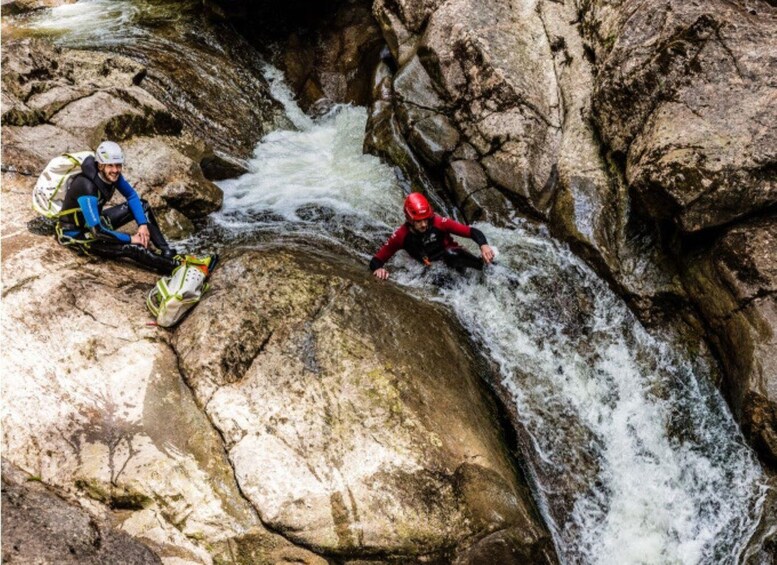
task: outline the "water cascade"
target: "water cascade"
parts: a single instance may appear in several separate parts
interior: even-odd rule
[[[531,225],[503,230],[481,223],[481,228],[499,251],[498,264],[484,272],[450,276],[441,268],[424,269],[400,254],[390,263],[392,279],[412,292],[450,306],[486,356],[498,366],[500,383],[519,417],[537,495],[563,557],[571,563],[735,563],[760,516],[761,469],[743,440],[722,398],[710,382],[704,362],[691,360],[667,339],[651,335],[599,278],[567,249]],[[334,245],[366,264],[370,255],[401,221],[402,194],[388,168],[360,151],[367,114],[362,108],[343,107],[316,122],[295,119],[298,131],[274,131],[257,146],[250,174],[221,183],[225,193],[224,209],[213,219],[222,238],[234,241],[287,238],[290,244],[302,240]]]

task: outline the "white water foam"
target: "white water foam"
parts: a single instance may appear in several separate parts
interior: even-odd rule
[[[342,106],[316,122],[296,118],[295,122],[300,131],[277,131],[267,135],[257,147],[249,164],[251,171],[242,177],[219,183],[224,192],[224,206],[213,218],[222,227],[238,231],[263,229],[281,232],[313,233],[331,240],[333,235],[347,230],[350,237],[371,241],[376,233],[389,234],[390,226],[385,222],[398,223],[400,218],[397,202],[399,195],[393,172],[373,156],[362,154],[361,148],[366,114],[363,108]]]
[[[81,0],[72,4],[64,4],[45,10],[36,11],[25,15],[18,19],[17,25],[30,31],[48,35],[59,36],[58,43],[63,45],[86,46],[95,44],[108,45],[125,42],[130,37],[137,35],[140,31],[133,24],[140,11],[137,3],[130,0]]]
[[[522,231],[489,229],[489,237],[510,252],[502,254],[502,264],[484,277],[464,279],[455,288],[442,290],[443,300],[452,306],[463,323],[499,364],[504,386],[509,389],[541,456],[534,459],[536,476],[555,485],[569,472],[585,480],[570,514],[563,515],[564,506],[547,501],[562,551],[571,562],[612,564],[629,563],[734,563],[751,533],[760,511],[762,473],[752,452],[746,447],[718,392],[709,383],[703,366],[696,366],[644,330],[624,304],[575,257],[560,245]],[[569,445],[582,436],[587,442]]]

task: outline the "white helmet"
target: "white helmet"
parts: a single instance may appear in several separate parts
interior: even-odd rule
[[[124,156],[121,149],[117,143],[110,141],[103,141],[97,148],[95,155],[96,163],[105,164],[124,164]]]

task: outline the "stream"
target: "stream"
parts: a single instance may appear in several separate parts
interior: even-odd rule
[[[524,451],[535,492],[563,559],[571,563],[736,563],[759,519],[763,492],[761,467],[741,436],[703,361],[686,355],[668,338],[651,335],[603,281],[568,249],[529,224],[509,230],[478,224],[498,252],[497,264],[483,273],[449,274],[443,266],[421,267],[401,252],[388,264],[394,282],[427,299],[441,302],[454,311],[481,351],[499,368],[499,387],[507,392],[529,444]],[[314,123],[293,107],[288,111],[299,131],[274,131],[257,146],[249,174],[220,183],[226,195],[223,209],[212,218],[221,240],[245,241],[253,237],[324,242],[364,263],[401,221],[403,195],[390,170],[376,158],[360,153],[367,114],[363,108],[343,107]],[[293,106],[280,87],[274,94],[288,106]]]
[[[510,230],[477,223],[498,253],[497,264],[480,273],[452,274],[439,265],[424,269],[401,252],[388,263],[391,281],[419,297],[441,303],[453,311],[482,354],[492,362],[499,381],[492,383],[512,410],[529,481],[563,562],[611,564],[666,563],[737,563],[761,516],[766,482],[756,456],[745,443],[702,358],[668,337],[647,331],[626,306],[586,264],[539,227],[520,222]],[[256,146],[248,174],[219,183],[225,194],[224,205],[189,245],[217,240],[226,245],[253,245],[265,240],[313,243],[337,249],[363,265],[403,219],[401,211],[404,195],[391,168],[361,151],[367,114],[364,108],[341,106],[315,121],[299,111],[277,70],[267,65],[264,72],[295,129],[272,132]],[[25,23],[42,33],[55,31],[62,44],[89,46],[101,40],[77,25],[87,13],[100,14],[111,42],[136,40],[142,34],[127,29],[129,2],[96,1],[55,8]]]

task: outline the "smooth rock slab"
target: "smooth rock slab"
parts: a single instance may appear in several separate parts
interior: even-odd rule
[[[125,263],[85,258],[57,244],[53,237],[32,233],[27,225],[35,217],[29,205],[34,177],[3,173],[2,340],[5,357],[2,382],[2,457],[27,473],[68,493],[99,519],[112,520],[120,529],[143,542],[168,563],[212,563],[212,556],[227,553],[232,546],[249,555],[269,555],[287,550],[305,553],[312,564],[317,556],[266,530],[237,487],[220,438],[181,379],[175,354],[169,344],[167,331],[152,327],[143,301],[158,277]]]
[[[447,554],[453,548],[466,547],[491,532],[515,528],[524,531],[524,550],[546,552],[550,544],[503,445],[492,399],[481,389],[482,368],[451,321],[443,312],[406,295],[392,285],[371,280],[369,274],[325,254],[267,248],[259,251],[246,251],[226,260],[212,278],[213,284],[225,290],[211,294],[179,328],[173,341],[189,384],[224,438],[241,488],[267,525],[301,544],[353,558],[384,554],[410,556]]]

